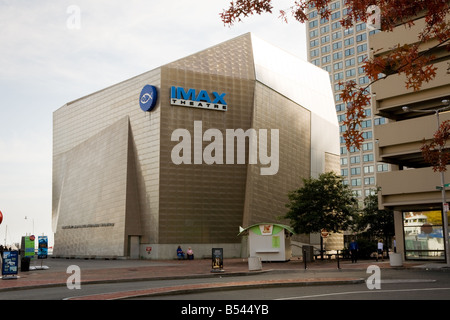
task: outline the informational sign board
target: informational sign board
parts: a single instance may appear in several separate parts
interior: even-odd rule
[[[2,275],[5,276],[13,276],[17,275],[18,271],[18,264],[19,258],[18,251],[4,251],[2,254]]]
[[[21,247],[22,249],[22,256],[25,257],[33,258],[35,254],[35,236],[33,235],[31,236],[23,236],[22,239]]]
[[[218,271],[223,269],[223,248],[212,248],[212,268],[214,271]]]
[[[48,237],[46,236],[39,236],[38,239],[38,251],[37,253],[38,259],[47,259],[48,255]]]

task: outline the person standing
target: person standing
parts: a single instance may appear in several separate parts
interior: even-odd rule
[[[383,241],[380,239],[378,243],[377,250],[377,260],[378,262],[378,258],[381,254],[381,256],[382,261],[384,261],[383,252]]]
[[[350,242],[349,248],[351,256],[352,263],[356,263],[357,261],[357,254],[359,249],[358,246],[357,242],[353,239],[352,238],[351,244]]]

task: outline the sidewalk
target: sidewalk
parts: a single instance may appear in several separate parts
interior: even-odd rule
[[[127,281],[133,281],[213,277],[223,277],[245,275],[270,272],[274,274],[289,273],[295,273],[295,277],[288,279],[277,279],[262,281],[248,281],[230,282],[219,284],[207,284],[148,289],[144,292],[129,292],[83,297],[85,299],[116,299],[139,295],[162,294],[176,290],[212,290],[217,288],[246,286],[295,285],[305,285],[331,283],[353,283],[360,282],[362,278],[355,278],[350,272],[346,273],[341,271],[367,270],[368,266],[375,265],[381,268],[391,268],[389,261],[363,261],[353,264],[349,261],[340,261],[338,265],[336,260],[313,261],[307,264],[307,269],[302,261],[296,259],[286,262],[262,262],[262,270],[250,271],[247,259],[224,259],[224,266],[222,272],[212,272],[211,261],[207,259],[190,261],[186,260],[109,260],[67,259],[50,259],[32,262],[30,266],[30,271],[24,272],[19,272],[17,279],[0,280],[0,291],[27,289],[38,287],[65,286],[68,279],[73,273],[67,273],[67,267],[74,265],[79,266],[81,273],[81,284]],[[320,277],[320,271],[332,271],[336,271],[336,276],[330,277]],[[422,265],[424,263],[415,263],[407,262],[400,268],[409,268]],[[40,270],[41,265],[49,268]]]

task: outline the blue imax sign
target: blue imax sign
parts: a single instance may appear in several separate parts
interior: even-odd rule
[[[171,86],[171,105],[199,108],[212,110],[223,111],[227,111],[227,104],[225,100],[225,93],[220,94],[216,92],[212,92],[211,96],[206,90],[201,90],[197,93],[196,89],[184,89],[186,88]]]

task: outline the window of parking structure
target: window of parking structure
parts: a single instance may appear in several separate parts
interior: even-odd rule
[[[442,217],[441,210],[434,210],[430,211],[413,211],[403,212],[403,229],[404,235],[405,257],[409,260],[445,260],[444,243],[443,238]]]

